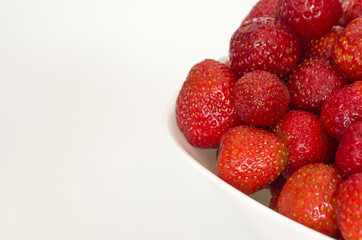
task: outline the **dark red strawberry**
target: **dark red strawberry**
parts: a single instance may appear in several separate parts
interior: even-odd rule
[[[347,177],[355,173],[362,171],[362,120],[354,123],[349,126],[343,135],[337,150],[335,158],[335,163],[336,167],[340,170],[345,177]]]
[[[362,172],[352,175],[346,180],[345,180],[340,188],[337,196],[336,213],[337,222],[340,230],[345,240],[361,240],[362,238],[362,188]]]
[[[301,55],[300,42],[290,27],[275,18],[256,18],[242,24],[234,33],[230,41],[230,47],[229,56],[230,54],[231,67],[238,76],[239,77],[243,76],[245,73],[255,70],[263,70],[271,72],[275,74],[279,77],[287,76],[293,69],[299,60]]]
[[[281,214],[315,230],[330,236],[334,236],[338,231],[337,222],[335,216],[335,202],[337,191],[343,180],[334,167],[320,163],[309,164],[302,167],[292,174],[292,175],[287,181],[280,194],[278,202],[278,210]]]
[[[287,87],[290,93],[291,101],[290,107],[293,109],[298,109],[318,113],[321,111],[323,103],[330,95],[346,85],[348,81],[340,72],[338,68],[329,60],[323,57],[316,57],[307,59],[300,63],[289,77],[287,83]]]
[[[342,8],[341,3],[337,0],[330,0],[326,1],[320,0],[278,0],[277,7],[277,13],[278,17],[288,23],[295,31],[300,37],[310,39],[319,38],[329,32],[332,27],[340,17],[342,14]]]
[[[287,150],[283,140],[270,132],[266,130],[246,125],[242,125],[229,129],[221,139],[219,155],[217,161],[217,173],[220,178],[246,194],[251,194],[267,186],[278,177],[285,167],[287,158]]]
[[[308,40],[304,43],[303,52],[303,58],[318,57],[322,57],[331,58],[332,52],[332,50],[334,43],[338,38],[341,33],[344,29],[343,27],[339,26],[333,26],[333,28],[325,35],[320,38],[316,39]]]
[[[269,205],[268,207],[273,210],[278,212],[278,205],[279,195],[281,194],[277,194],[277,195],[272,196],[269,201]]]
[[[331,161],[330,157],[331,157],[330,153],[327,151],[331,149],[329,139],[322,126],[319,118],[311,113],[299,110],[295,110],[287,113],[278,121],[276,125],[271,128],[271,131],[275,133],[282,138],[286,142],[289,154],[287,167],[283,173],[283,176],[287,178],[300,167],[309,163],[317,163],[321,162],[325,163]]]
[[[351,123],[362,120],[362,81],[357,81],[340,89],[329,97],[325,102],[322,107],[321,116],[320,114],[321,121],[324,127],[328,133],[338,140],[341,140],[342,136]]]
[[[351,81],[357,81],[362,80],[362,26],[362,17],[359,17],[348,24],[348,26],[344,29],[339,38],[334,44],[332,52],[332,56],[335,62],[342,71],[347,77]]]
[[[230,68],[223,64],[214,60],[206,59],[192,67],[179,93],[176,104],[176,119],[179,127],[186,137],[190,144],[197,147],[204,148],[216,148],[219,144],[220,138],[229,128],[238,124],[237,116],[234,110],[234,103],[232,97],[233,86],[237,80],[236,76]]]
[[[261,70],[256,70],[246,74],[238,80],[235,86],[233,95],[235,103],[235,110],[242,123],[253,125],[259,127],[267,127],[272,125],[288,110],[290,99],[289,93],[287,88],[279,78],[274,74]]]
[[[243,22],[245,22],[254,18],[265,17],[276,17],[276,5],[278,0],[259,0],[254,6],[247,16],[244,18]]]
[[[272,196],[279,195],[280,192],[285,184],[287,179],[282,175],[281,175],[271,183],[269,187],[270,188],[270,192]]]
[[[274,211],[278,211],[278,199],[280,195],[282,189],[286,182],[286,177],[285,179],[283,175],[281,175],[269,185],[270,191],[270,192],[272,196],[269,202],[269,208],[273,209]]]
[[[348,25],[350,22],[359,17],[362,16],[362,0],[342,0],[342,5],[343,13],[338,22],[339,25],[344,27]]]

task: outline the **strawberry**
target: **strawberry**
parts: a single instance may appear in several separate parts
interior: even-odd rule
[[[357,121],[362,120],[362,81],[357,81],[340,89],[334,93],[324,102],[320,116],[322,124],[328,133],[338,140],[341,140],[343,134],[350,124]]]
[[[341,3],[337,0],[330,0],[326,1],[318,0],[278,0],[277,7],[277,13],[278,17],[288,23],[295,31],[301,38],[306,38],[310,39],[319,38],[329,32],[332,27],[340,17],[342,14],[342,8]]]
[[[316,230],[329,236],[334,236],[338,231],[337,222],[335,218],[335,200],[337,191],[343,180],[334,167],[321,163],[314,163],[305,165],[292,174],[282,189],[278,201],[278,212],[287,217]]]
[[[278,212],[278,202],[280,194],[276,194],[278,195],[274,195],[270,198],[269,202],[269,206],[268,207],[273,210],[277,212]]]
[[[274,196],[279,195],[279,194],[281,190],[285,184],[287,179],[282,175],[279,176],[279,177],[272,182],[269,186],[271,195]]]
[[[359,17],[348,24],[341,34],[337,41],[334,43],[332,51],[332,56],[335,62],[342,71],[350,81],[357,81],[362,80],[362,41],[361,43],[362,35],[362,17]]]
[[[338,225],[341,232],[345,240],[358,240],[362,239],[362,217],[361,219],[362,211],[362,171],[351,176],[344,181],[338,192],[336,203],[336,216]]]
[[[286,182],[286,178],[283,177],[283,175],[281,175],[269,185],[270,191],[270,192],[272,196],[269,202],[269,208],[270,208],[275,211],[278,211],[278,201],[280,194],[281,191]]]
[[[302,166],[309,163],[330,162],[331,154],[327,151],[331,149],[329,138],[322,127],[319,118],[311,113],[299,110],[293,110],[284,115],[270,130],[282,138],[286,143],[289,153],[287,166],[283,174],[284,177],[288,178],[291,174]]]
[[[249,124],[259,127],[267,127],[272,125],[288,110],[290,99],[288,90],[281,80],[274,74],[261,70],[256,70],[246,74],[238,80],[235,86],[233,94],[234,98],[235,110],[242,123]]]
[[[234,33],[231,38],[229,53],[231,63],[231,67],[238,76],[239,77],[243,76],[245,73],[255,70],[263,70],[271,72],[275,74],[279,77],[287,76],[293,69],[299,60],[301,55],[300,42],[290,27],[275,18],[266,17],[264,18],[257,18],[244,22]]]
[[[354,123],[349,126],[344,133],[340,142],[338,146],[335,158],[335,164],[338,169],[342,172],[345,177],[347,177],[355,173],[362,171],[362,120]]]
[[[259,0],[254,6],[247,16],[244,18],[243,23],[254,18],[265,17],[276,17],[276,5],[278,0]]]
[[[333,93],[346,85],[348,81],[340,72],[330,60],[322,57],[315,57],[307,59],[300,63],[294,71],[289,77],[287,83],[287,87],[290,93],[291,99],[290,107],[293,109],[298,109],[308,111],[315,113],[319,113],[325,100]]]
[[[359,17],[362,16],[362,0],[342,0],[342,6],[343,12],[338,22],[339,25],[344,27],[348,25],[350,22]]]
[[[179,127],[191,145],[201,148],[214,148],[218,147],[221,136],[231,127],[239,124],[233,105],[232,91],[237,78],[231,69],[225,65],[215,60],[207,59],[194,65],[191,69],[178,95],[176,105],[176,119]]]
[[[245,125],[240,125],[230,129],[221,138],[219,154],[217,160],[217,174],[220,178],[246,194],[251,194],[267,186],[278,177],[285,167],[287,158],[287,150],[283,140],[267,130]]]
[[[322,57],[331,58],[332,52],[332,48],[334,43],[338,38],[341,33],[344,29],[343,27],[339,26],[333,26],[333,28],[326,34],[320,38],[316,39],[307,40],[304,44],[303,51],[303,58],[318,57]]]

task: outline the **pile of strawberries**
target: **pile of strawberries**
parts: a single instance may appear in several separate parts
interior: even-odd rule
[[[206,58],[192,67],[179,93],[176,104],[176,118],[178,126],[190,144],[199,148],[218,148],[217,165],[217,173],[220,178],[246,194],[251,194],[264,188],[270,188],[271,194],[270,207],[282,214],[322,233],[339,239],[354,240],[362,240],[362,36],[362,0],[260,0],[231,36],[229,50],[229,60],[222,62]]]

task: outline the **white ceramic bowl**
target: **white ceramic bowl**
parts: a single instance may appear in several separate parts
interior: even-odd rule
[[[250,196],[246,195],[225,182],[216,175],[216,150],[210,149],[201,149],[191,146],[177,126],[175,115],[175,110],[176,96],[174,96],[167,107],[165,115],[164,123],[170,138],[179,154],[196,169],[222,192],[232,202],[249,225],[251,230],[258,236],[258,239],[299,240],[329,240],[333,239],[316,231],[306,227],[274,211],[267,207],[270,199],[270,193],[268,189],[264,189]]]

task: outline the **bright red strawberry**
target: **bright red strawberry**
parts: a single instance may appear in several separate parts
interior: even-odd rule
[[[277,14],[279,18],[287,22],[295,31],[300,37],[310,39],[319,38],[329,32],[332,27],[340,17],[342,14],[342,8],[341,3],[337,0],[330,0],[326,1],[320,0],[278,0],[277,7]]]
[[[231,67],[238,76],[239,77],[243,76],[245,73],[255,70],[263,70],[271,72],[275,74],[279,77],[287,76],[293,69],[299,60],[301,53],[299,41],[292,29],[280,21],[274,18],[256,18],[242,24],[234,33],[230,41],[230,49],[229,54],[231,63]]]
[[[223,64],[214,60],[206,59],[192,67],[179,93],[176,104],[176,119],[179,127],[186,137],[190,144],[197,147],[204,148],[216,148],[219,144],[220,138],[229,128],[238,124],[237,116],[234,110],[232,95],[233,87],[237,78],[230,68]]]
[[[336,41],[341,33],[344,29],[343,27],[339,26],[333,26],[333,28],[325,35],[320,38],[317,39],[307,40],[305,44],[304,43],[303,58],[318,57],[322,57],[331,58],[333,45],[335,41]]]
[[[362,81],[357,81],[340,89],[329,97],[325,102],[322,107],[321,116],[320,114],[321,121],[324,127],[328,133],[338,140],[341,140],[343,134],[350,124],[357,121],[362,120]]]
[[[236,127],[229,129],[221,139],[219,153],[217,161],[217,173],[219,177],[228,183],[246,194],[251,194],[267,186],[278,177],[285,167],[287,158],[287,150],[283,140],[270,132],[266,130],[246,125],[241,125]]]
[[[347,177],[353,174],[358,172],[362,172],[362,120],[354,123],[349,126],[343,135],[338,147],[335,158],[335,163],[336,167],[340,170],[345,177]]]
[[[342,5],[343,13],[338,22],[339,25],[344,27],[348,25],[350,22],[359,17],[362,16],[362,0],[342,0]]]
[[[235,110],[242,123],[253,125],[259,127],[267,127],[272,125],[289,109],[290,96],[287,88],[279,78],[274,74],[261,70],[256,70],[246,74],[238,80],[235,86],[233,94],[235,103]]]
[[[290,93],[291,101],[290,107],[293,109],[298,109],[318,113],[321,111],[323,103],[330,95],[346,85],[348,81],[340,72],[338,68],[329,60],[323,57],[316,57],[307,59],[300,63],[289,77],[287,83],[287,87]]]
[[[259,0],[254,6],[247,16],[244,18],[243,22],[245,22],[254,18],[265,17],[276,17],[276,5],[278,0]]]
[[[361,240],[362,238],[362,188],[362,172],[352,175],[346,180],[345,180],[340,188],[337,196],[336,213],[337,222],[340,230],[345,240]]]
[[[342,71],[347,77],[351,81],[357,81],[362,80],[362,26],[362,17],[359,17],[348,24],[348,26],[344,29],[339,38],[334,44],[332,52],[332,56],[335,62]]]
[[[288,178],[291,174],[304,165],[309,163],[330,162],[331,154],[328,152],[331,148],[329,139],[322,126],[319,118],[311,113],[299,110],[295,110],[287,113],[278,121],[276,125],[271,128],[271,131],[275,133],[283,139],[286,143],[289,153],[287,166],[284,172],[282,173],[284,177]]]
[[[302,167],[292,174],[292,175],[287,181],[280,194],[278,202],[278,211],[285,216],[315,230],[330,236],[334,236],[338,231],[337,222],[335,216],[335,200],[337,191],[343,180],[334,167],[320,163],[309,164]]]

